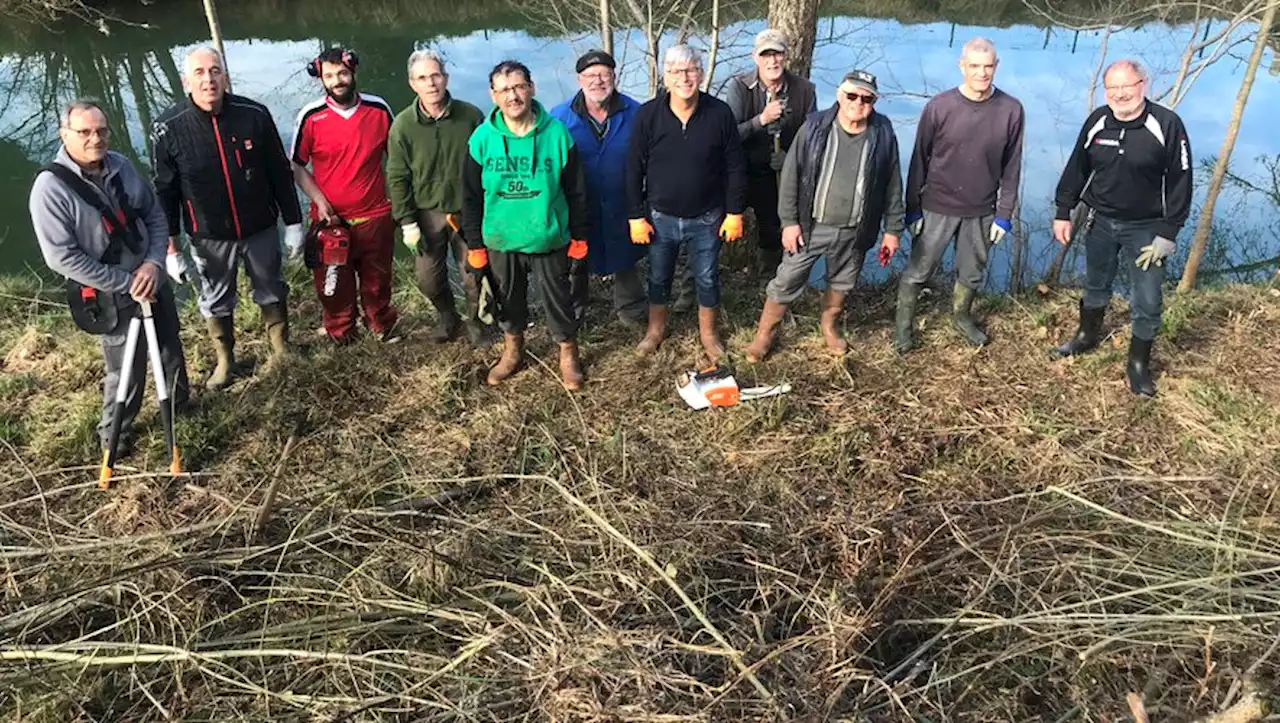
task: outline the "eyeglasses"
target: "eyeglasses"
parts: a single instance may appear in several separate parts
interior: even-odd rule
[[[522,82],[509,86],[506,88],[494,88],[493,92],[498,95],[517,94],[522,94],[530,89],[530,84]]]
[[[106,127],[100,128],[89,128],[77,129],[67,128],[65,129],[75,134],[81,140],[89,140],[92,136],[104,140],[108,139],[110,135],[110,129]]]
[[[1104,87],[1107,92],[1132,92],[1144,84],[1146,80],[1140,80],[1134,83],[1118,85],[1105,85]]]
[[[874,105],[877,100],[875,95],[864,94],[849,92],[845,92],[844,95],[849,102],[856,103],[861,103],[869,106]]]
[[[667,69],[666,72],[672,75],[690,77],[699,75],[702,71],[701,68],[695,67],[690,68],[675,68]]]
[[[580,78],[588,82],[606,83],[612,80],[613,76],[612,72],[607,72],[587,73],[585,72],[580,74]]]

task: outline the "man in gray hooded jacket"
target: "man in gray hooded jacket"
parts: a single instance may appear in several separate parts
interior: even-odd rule
[[[114,414],[114,397],[122,369],[127,328],[140,300],[152,301],[162,363],[174,407],[184,407],[188,399],[188,383],[179,335],[179,322],[172,292],[166,283],[165,260],[168,242],[168,223],[152,188],[123,155],[108,150],[109,126],[104,112],[95,101],[82,99],[71,102],[60,115],[61,146],[52,164],[70,172],[86,192],[98,195],[94,204],[50,169],[39,173],[30,192],[29,207],[39,246],[49,269],[86,288],[118,311],[115,325],[100,332],[106,370],[103,413],[97,432],[104,447]],[[135,354],[121,430],[119,457],[129,451],[132,423],[140,407],[145,384],[148,354],[144,336]],[[111,226],[121,222],[132,243],[112,240]],[[110,211],[114,218],[104,215],[97,205]]]

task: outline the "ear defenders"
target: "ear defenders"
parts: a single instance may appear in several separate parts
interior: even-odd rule
[[[318,78],[322,77],[322,62],[336,62],[326,56],[331,56],[333,51],[340,50],[335,47],[315,57],[311,62],[306,65],[306,71],[311,77]],[[340,62],[347,67],[354,73],[357,69],[359,64],[359,58],[355,51],[347,49],[340,49],[341,54],[340,58]]]

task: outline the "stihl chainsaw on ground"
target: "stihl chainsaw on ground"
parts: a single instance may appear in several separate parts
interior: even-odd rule
[[[677,380],[677,390],[682,399],[694,410],[700,410],[712,407],[732,407],[744,402],[783,394],[791,391],[791,384],[753,387],[744,389],[740,388],[730,369],[724,366],[717,365],[699,372],[690,371],[682,373]]]

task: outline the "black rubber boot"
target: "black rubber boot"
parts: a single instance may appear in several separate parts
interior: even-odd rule
[[[457,335],[461,326],[461,320],[457,312],[452,294],[448,293],[430,300],[437,311],[437,321],[429,336],[429,340],[433,343],[445,343],[453,340]]]
[[[920,291],[921,288],[901,283],[898,294],[893,345],[895,351],[899,354],[905,354],[918,347],[913,335],[914,320]]]
[[[1155,340],[1145,340],[1135,337],[1131,337],[1126,372],[1131,390],[1134,394],[1150,398],[1156,396],[1156,388],[1151,377],[1150,362],[1151,350]]]
[[[1054,349],[1052,353],[1055,357],[1060,358],[1079,355],[1095,349],[1099,344],[1102,338],[1101,334],[1106,308],[1091,309],[1085,308],[1081,302],[1079,314],[1080,318],[1078,330],[1074,337]]]
[[[976,291],[961,284],[956,284],[954,288],[952,326],[970,345],[980,347],[988,343],[988,336],[977,326],[972,314],[972,305],[976,295]]]

